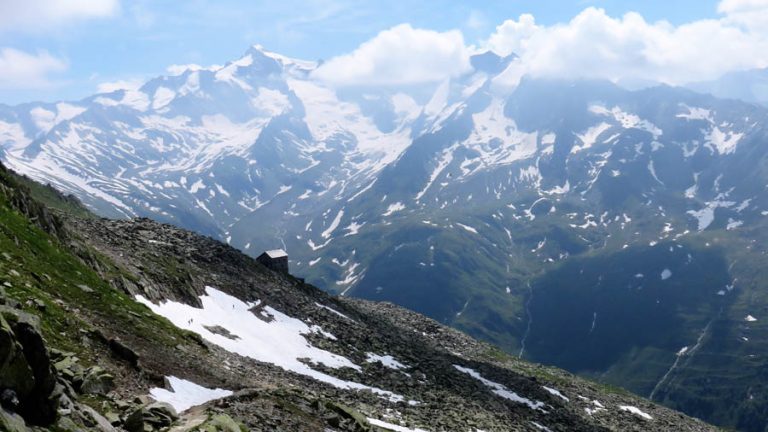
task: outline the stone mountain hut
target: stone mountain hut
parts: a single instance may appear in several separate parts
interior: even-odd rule
[[[272,250],[266,251],[257,257],[256,260],[263,265],[272,270],[287,274],[289,273],[288,260],[288,256],[286,252],[280,248],[276,250]]]

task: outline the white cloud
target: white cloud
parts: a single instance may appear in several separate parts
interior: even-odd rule
[[[751,31],[760,32],[764,32],[768,31],[768,0],[722,0],[718,6],[718,12],[725,15],[725,19],[728,23],[743,26]]]
[[[495,33],[492,34],[487,43],[488,47],[501,55],[508,55],[512,53],[520,54],[527,51],[527,46],[531,38],[537,33],[541,31],[541,27],[536,25],[534,16],[530,14],[524,14],[520,16],[518,22],[512,19],[504,21],[501,25],[497,26]]]
[[[170,74],[174,76],[180,75],[188,70],[192,71],[196,71],[204,69],[203,67],[197,64],[172,64],[165,69]]]
[[[65,61],[55,57],[44,51],[32,54],[11,48],[0,48],[0,88],[5,89],[24,89],[43,88],[50,87],[54,84],[48,75],[65,71],[68,66]]]
[[[522,60],[508,70],[508,81],[515,81],[523,73],[544,77],[573,78],[597,78],[626,82],[657,81],[674,84],[713,79],[728,71],[768,66],[768,0],[723,0],[717,9],[723,16],[719,19],[701,20],[676,26],[664,21],[649,23],[638,13],[628,13],[619,18],[608,16],[603,9],[587,8],[567,23],[550,26],[539,26],[531,15],[523,15],[517,20],[508,20],[501,24],[486,42],[486,46],[501,54],[517,53]]]
[[[753,12],[758,12],[756,11],[764,12],[768,7],[768,0],[722,0],[718,5],[718,12],[725,14]]]
[[[119,0],[26,0],[22,1],[14,0],[0,0],[0,31],[9,30],[32,31],[48,31],[52,25],[68,24],[77,19],[102,18],[112,16],[118,12],[120,7]]]
[[[464,24],[468,28],[473,30],[477,30],[484,29],[488,25],[488,21],[485,15],[480,11],[476,10],[472,10],[469,15]]]
[[[465,46],[462,34],[458,31],[438,32],[430,30],[416,29],[407,24],[402,24],[381,32],[377,36],[362,44],[351,53],[330,59],[315,71],[313,75],[320,80],[339,86],[352,85],[390,85],[413,84],[439,81],[449,76],[456,76],[471,69],[469,62],[469,49]]]
[[[41,107],[34,107],[30,112],[32,119],[36,125],[39,129],[47,131],[51,129],[55,123],[56,113],[45,109]]]
[[[214,64],[207,67],[196,64],[172,64],[165,69],[170,74],[174,76],[180,75],[187,71],[197,71],[204,70],[215,71],[222,68],[222,66]]]
[[[144,80],[140,79],[128,79],[124,80],[119,80],[101,83],[97,85],[97,93],[109,93],[120,90],[129,90],[134,91],[139,89],[145,82]]]

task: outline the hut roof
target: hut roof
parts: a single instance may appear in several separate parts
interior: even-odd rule
[[[287,253],[283,250],[281,249],[278,249],[274,250],[269,250],[265,252],[270,258],[274,259],[278,258],[287,257]]]

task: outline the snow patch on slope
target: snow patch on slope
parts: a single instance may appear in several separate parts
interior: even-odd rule
[[[359,106],[339,99],[334,91],[311,82],[293,79],[286,80],[290,88],[301,100],[305,108],[305,115],[304,119],[313,137],[319,142],[327,141],[335,136],[353,136],[356,149],[348,154],[348,160],[355,161],[356,167],[361,170],[366,169],[378,170],[387,164],[394,161],[410,143],[410,130],[406,128],[400,129],[390,133],[384,133],[378,129],[373,120],[363,114]]]
[[[392,369],[402,369],[407,367],[404,364],[396,360],[393,356],[389,355],[379,355],[374,353],[366,353],[366,362],[371,363],[379,362],[386,367]]]
[[[721,155],[733,153],[744,134],[721,130],[719,127],[714,127],[706,137],[708,139],[708,143]]]
[[[419,201],[429,189],[435,181],[443,171],[453,160],[453,153],[458,146],[454,145],[443,151],[438,161],[437,160],[437,165],[432,172],[428,181],[422,190],[415,196],[415,201]]]
[[[687,112],[683,112],[676,115],[677,118],[681,118],[689,121],[694,120],[704,120],[709,122],[713,122],[711,111],[707,109],[696,107],[691,107],[681,103],[681,108],[687,110]]]
[[[372,418],[366,418],[371,425],[388,430],[396,432],[429,432],[425,430],[418,428],[410,428],[397,425]]]
[[[152,106],[155,110],[163,108],[167,105],[175,98],[176,94],[173,90],[160,86],[162,87],[158,87],[154,94]]]
[[[189,381],[178,378],[174,376],[166,377],[171,387],[171,390],[160,388],[152,388],[149,395],[157,401],[170,404],[179,413],[183,412],[192,407],[200,405],[210,401],[230,396],[234,393],[231,391],[218,388],[214,389],[209,389],[201,386]]]
[[[707,202],[705,207],[699,210],[690,210],[686,212],[698,220],[698,231],[702,231],[708,228],[715,219],[715,209],[719,207],[727,208],[732,206],[736,203],[729,201],[710,201],[712,202]]]
[[[571,153],[576,153],[589,148],[593,146],[597,141],[600,135],[611,127],[608,123],[603,122],[588,129],[581,134],[577,134],[577,137],[581,140],[582,144],[575,146],[571,149]]]
[[[610,109],[600,105],[594,105],[589,108],[591,112],[602,116],[611,117],[621,125],[624,129],[636,129],[643,130],[652,134],[655,140],[659,138],[663,133],[661,129],[660,129],[652,123],[634,114],[626,112],[617,107]]]
[[[644,419],[648,420],[652,420],[654,418],[653,417],[634,406],[620,405],[619,408],[620,410],[629,412],[634,414]]]
[[[472,115],[474,126],[472,133],[464,143],[466,147],[478,152],[479,156],[470,160],[480,159],[481,164],[473,169],[465,172],[465,176],[472,174],[482,167],[510,164],[514,162],[532,157],[537,152],[538,132],[529,133],[520,131],[514,120],[504,115],[504,101],[500,99],[493,99],[487,108],[483,111]]]
[[[321,235],[324,239],[328,239],[331,235],[338,227],[344,214],[344,210],[342,208],[336,215],[330,226],[326,230],[321,233]]]
[[[468,375],[484,384],[486,386],[490,388],[493,393],[503,398],[519,403],[523,404],[534,410],[541,410],[545,403],[538,401],[534,401],[520,396],[516,393],[510,390],[505,386],[501,384],[488,380],[483,377],[476,371],[470,368],[463,367],[458,365],[454,365],[454,368]]]
[[[284,369],[301,374],[342,389],[368,390],[394,401],[402,401],[402,397],[391,392],[357,383],[340,379],[315,370],[298,359],[307,359],[310,363],[319,364],[336,369],[345,367],[360,371],[360,367],[344,357],[312,346],[304,336],[319,332],[316,326],[311,327],[299,320],[288,316],[269,306],[260,307],[260,301],[253,303],[247,303],[211,287],[206,287],[205,294],[200,297],[202,308],[200,309],[181,303],[171,301],[155,304],[140,295],[136,297],[137,301],[149,307],[153,312],[166,318],[179,328],[189,330],[198,334],[208,341],[231,352],[276,365]],[[212,332],[208,329],[215,326],[222,327],[229,332],[230,337]],[[257,317],[257,312],[263,319]]]
[[[405,209],[405,205],[401,202],[395,202],[397,203],[390,204],[387,209],[385,213],[382,214],[384,217],[392,215],[393,213],[401,211]]]

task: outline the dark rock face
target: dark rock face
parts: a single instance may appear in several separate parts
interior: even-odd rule
[[[4,363],[0,375],[0,388],[13,391],[18,399],[17,411],[28,423],[36,425],[48,425],[55,421],[58,404],[58,398],[54,391],[56,387],[56,376],[51,364],[50,357],[41,333],[38,319],[31,315],[5,307],[0,307],[2,330],[0,334],[0,357]]]
[[[32,371],[23,354],[23,348],[20,343],[16,340],[15,335],[11,327],[5,319],[0,314],[0,359],[2,362],[2,369],[0,369],[0,384],[3,388],[3,406],[9,409],[13,409],[17,408],[19,404],[18,395],[28,395],[34,385],[34,377]]]
[[[108,345],[111,350],[117,357],[127,361],[134,367],[138,367],[139,357],[137,353],[117,339],[109,339]]]

